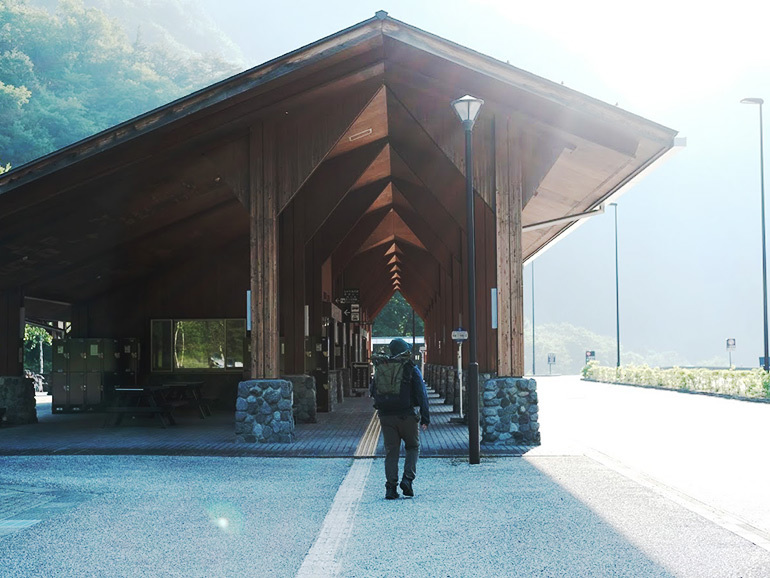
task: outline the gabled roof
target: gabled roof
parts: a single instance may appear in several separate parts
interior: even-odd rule
[[[273,127],[278,153],[287,155],[286,172],[274,177],[281,210],[307,197],[329,196],[328,207],[312,224],[314,236],[327,241],[326,251],[351,278],[366,275],[361,255],[374,252],[391,261],[394,246],[400,254],[399,269],[382,276],[390,288],[368,305],[377,311],[397,288],[422,312],[432,299],[423,292],[435,282],[426,263],[450,269],[464,230],[462,132],[448,102],[469,92],[486,100],[477,128],[478,192],[489,208],[494,206],[495,167],[483,150],[495,148],[495,127],[504,126],[524,142],[523,177],[529,193],[522,213],[524,226],[594,209],[673,147],[675,131],[418,29],[378,12],[373,18],[142,115],[0,176],[0,287],[23,284],[31,295],[64,300],[85,299],[148,274],[184,251],[212,251],[248,237],[248,210],[250,129],[255,123]],[[540,250],[570,226],[564,223],[524,234],[525,258]],[[313,149],[295,162],[292,151],[302,147]]]

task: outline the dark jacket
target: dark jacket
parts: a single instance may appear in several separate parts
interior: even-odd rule
[[[416,407],[419,407],[420,423],[426,425],[430,424],[430,416],[427,389],[419,369],[413,366],[410,381],[410,397],[412,401],[412,408],[410,414],[410,410],[400,410],[388,411],[378,410],[379,415],[400,415],[404,416],[411,415],[417,415]],[[373,379],[370,384],[370,395],[375,398],[374,381]]]

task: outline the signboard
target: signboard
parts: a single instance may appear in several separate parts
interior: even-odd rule
[[[337,298],[336,302],[340,304],[356,304],[360,303],[360,289],[344,289],[342,297]]]
[[[591,350],[586,350],[585,354],[586,358],[586,364],[591,361],[595,360],[595,351]]]
[[[452,340],[456,342],[460,343],[468,339],[468,332],[462,328],[458,328],[458,329],[453,331],[451,335]]]
[[[735,350],[736,348],[736,340],[733,338],[728,338],[726,341],[726,348],[728,351]]]
[[[360,304],[356,303],[352,303],[350,307],[351,314],[350,315],[350,321],[354,323],[360,322]]]
[[[556,362],[556,357],[555,353],[549,353],[548,356],[548,364],[555,364]]]

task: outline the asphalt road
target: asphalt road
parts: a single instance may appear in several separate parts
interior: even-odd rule
[[[709,396],[654,389],[585,382],[574,376],[537,378],[540,401],[540,418],[544,452],[549,453],[583,453],[586,448],[600,452],[627,467],[707,505],[738,517],[766,534],[770,534],[770,462],[768,458],[770,439],[770,404],[740,401]]]
[[[468,577],[487,576],[770,577],[770,547],[759,546],[716,518],[702,515],[689,496],[709,499],[714,510],[732,508],[760,529],[768,503],[761,495],[762,439],[753,428],[760,428],[768,407],[664,392],[580,383],[576,378],[539,379],[544,446],[522,458],[489,458],[472,467],[463,459],[421,459],[413,499],[384,500],[383,460],[134,456],[16,456],[0,458],[0,577],[286,577]],[[739,437],[722,441],[712,433],[716,420]],[[736,488],[727,484],[751,478]]]

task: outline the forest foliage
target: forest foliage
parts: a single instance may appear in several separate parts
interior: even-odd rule
[[[82,0],[60,0],[54,12],[33,6],[24,0],[1,0],[0,5],[0,158],[4,170],[8,164],[16,167],[151,110],[236,72],[236,67],[215,55],[181,52],[166,44],[146,44],[139,34],[131,40],[119,23],[98,9],[86,7]]]
[[[413,312],[412,308],[400,292],[397,291],[377,316],[374,322],[372,334],[377,337],[412,336],[412,318]],[[415,335],[420,336],[424,335],[424,324],[422,319],[416,314],[414,314]]]

